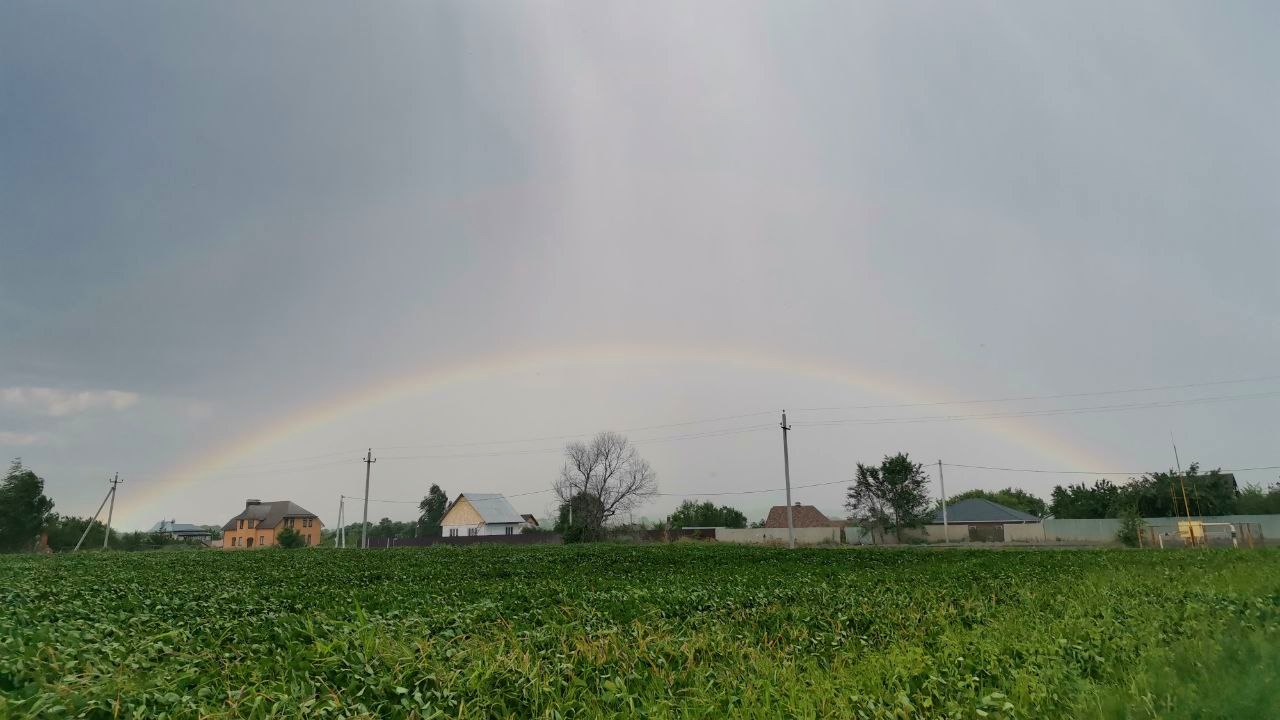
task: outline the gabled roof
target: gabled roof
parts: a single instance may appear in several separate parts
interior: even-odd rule
[[[198,533],[209,534],[210,532],[208,528],[200,526],[163,520],[154,525],[148,532],[153,533]]]
[[[1040,522],[1042,518],[981,498],[972,498],[953,504],[947,504],[947,520],[951,523],[1030,523]],[[944,520],[940,507],[935,516],[933,522],[940,525]]]
[[[820,527],[831,527],[835,524],[813,505],[797,505],[792,506],[792,525],[797,528]],[[787,528],[786,510],[787,506],[780,505],[771,508],[765,522],[765,528]]]
[[[519,514],[515,510],[502,494],[468,493],[463,493],[446,509],[445,516],[460,501],[465,498],[481,517],[486,524],[521,523],[525,522],[524,518]]]
[[[315,514],[290,501],[283,500],[279,501],[263,502],[247,506],[244,511],[231,519],[223,526],[223,530],[235,530],[237,521],[241,519],[249,519],[258,521],[257,528],[269,529],[277,527],[285,517],[295,517],[318,518]]]

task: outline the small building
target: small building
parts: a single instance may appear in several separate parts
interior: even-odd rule
[[[209,528],[190,524],[178,523],[174,520],[161,520],[153,526],[148,532],[152,534],[161,534],[176,540],[194,540],[207,543],[212,540],[212,533]]]
[[[450,503],[440,521],[443,537],[510,535],[519,534],[527,524],[527,519],[515,510],[502,494],[463,493]]]
[[[814,528],[839,527],[845,524],[831,520],[814,506],[795,503],[792,507],[792,528]],[[772,506],[764,523],[764,528],[787,528],[787,505]]]
[[[248,499],[242,512],[223,525],[223,548],[228,549],[247,549],[257,547],[269,547],[277,544],[276,538],[279,531],[289,527],[302,536],[306,545],[311,546],[320,544],[322,523],[315,514],[288,500],[266,502],[256,499]]]
[[[984,525],[1016,523],[1040,523],[1042,518],[983,498],[971,498],[947,506],[947,522],[951,524],[976,525]],[[943,513],[940,507],[933,518],[933,524],[943,524]]]
[[[527,527],[531,529],[539,528],[539,524],[535,516],[531,514],[521,514],[521,516],[524,520]]]

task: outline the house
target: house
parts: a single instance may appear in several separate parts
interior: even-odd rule
[[[538,528],[539,524],[535,516],[531,514],[521,514],[521,516],[525,522],[526,526],[531,529]]]
[[[195,540],[208,543],[212,538],[212,533],[209,528],[190,524],[178,523],[174,520],[161,520],[153,526],[148,532],[152,534],[162,534],[176,540]]]
[[[982,498],[971,498],[947,506],[947,520],[948,524],[967,525],[982,525],[1036,523],[1041,522],[1041,518]],[[939,525],[943,523],[943,513],[939,507],[932,522]]]
[[[844,522],[832,521],[814,506],[795,503],[792,507],[792,527],[797,528],[838,527],[843,526]],[[771,508],[764,524],[764,528],[787,528],[787,506],[779,505]]]
[[[502,494],[462,493],[447,508],[440,522],[443,537],[510,535],[519,534],[527,524],[527,520],[516,511]]]
[[[223,547],[229,549],[275,546],[277,533],[284,528],[291,528],[303,537],[305,544],[310,546],[319,545],[322,523],[315,514],[288,500],[266,502],[256,499],[248,499],[242,512],[223,525]]]

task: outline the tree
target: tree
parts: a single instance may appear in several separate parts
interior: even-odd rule
[[[1104,518],[1115,517],[1122,509],[1122,496],[1121,487],[1104,478],[1095,482],[1092,488],[1082,483],[1064,487],[1056,485],[1051,494],[1050,511],[1055,518],[1069,519],[1084,518]]]
[[[698,503],[692,500],[685,500],[667,519],[668,526],[674,529],[685,527],[712,527],[745,528],[747,522],[746,515],[734,508],[726,505],[717,507],[711,502]]]
[[[51,513],[46,529],[48,534],[48,543],[51,550],[55,552],[71,551],[89,526],[91,518],[86,517],[62,516],[56,513]],[[100,521],[94,521],[84,542],[84,548],[102,548],[105,525]],[[111,547],[120,548],[117,533],[113,532]]]
[[[44,481],[32,471],[23,466],[20,459],[14,459],[0,486],[0,551],[19,551],[31,549],[50,520],[54,503],[43,494]]]
[[[927,488],[929,479],[919,463],[912,463],[905,452],[892,456],[886,456],[879,466],[869,466],[858,463],[854,480],[848,489],[846,506],[851,518],[867,525],[878,525],[893,529],[897,540],[902,541],[902,528],[922,525],[932,516],[931,503]]]
[[[596,502],[585,502],[583,507],[589,514],[581,519],[589,537],[600,537],[605,523],[614,516],[631,511],[657,492],[656,473],[624,436],[610,432],[602,432],[587,443],[577,442],[569,443],[565,448],[566,461],[553,488],[562,506],[582,494],[594,498]]]
[[[592,522],[592,518],[599,517],[601,512],[599,499],[587,493],[580,493],[568,501],[560,504],[554,530],[561,534],[565,543],[594,542],[604,539],[603,526]]]
[[[1257,484],[1251,483],[1244,486],[1236,500],[1236,514],[1280,514],[1280,483],[1274,484],[1265,489]]]
[[[949,505],[969,499],[984,499],[1040,517],[1045,517],[1049,508],[1044,500],[1019,488],[1008,487],[997,491],[989,491],[977,489],[960,493],[947,499]]]
[[[303,547],[305,543],[303,536],[294,529],[289,527],[285,527],[275,534],[277,543],[281,548],[288,549],[294,549]]]
[[[1082,484],[1054,487],[1051,497],[1050,510],[1056,518],[1117,518],[1131,512],[1143,517],[1197,516],[1231,514],[1237,511],[1238,492],[1233,479],[1216,469],[1202,474],[1197,463],[1192,463],[1185,472],[1161,471],[1148,473],[1139,478],[1130,478],[1121,486],[1103,478],[1090,486]]]
[[[448,504],[448,495],[436,484],[432,484],[427,494],[419,504],[421,514],[418,522],[424,536],[437,536],[441,534],[440,523]]]

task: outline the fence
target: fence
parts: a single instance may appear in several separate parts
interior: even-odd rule
[[[369,541],[370,547],[380,549],[404,547],[423,547],[439,545],[454,546],[466,546],[486,544],[521,545],[563,544],[563,539],[559,533],[534,532],[509,535],[478,536],[393,538]]]
[[[715,539],[720,542],[726,542],[752,544],[788,544],[788,528],[748,528],[744,529],[716,528]],[[798,545],[814,545],[826,543],[837,544],[841,542],[841,528],[837,527],[794,528],[795,540]]]

